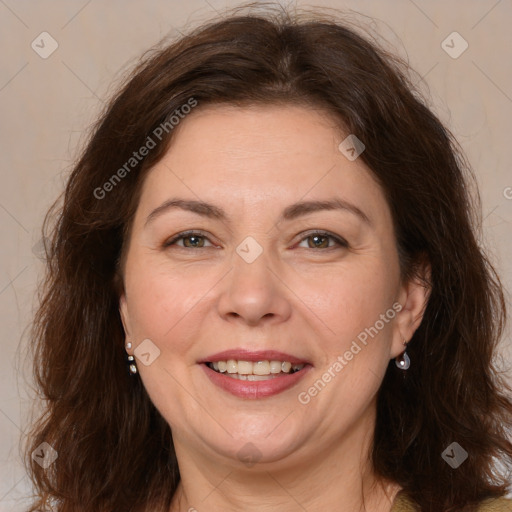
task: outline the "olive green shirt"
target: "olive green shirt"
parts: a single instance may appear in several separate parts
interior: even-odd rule
[[[478,510],[482,512],[512,512],[512,501],[504,498],[497,499],[491,499],[483,502]],[[418,512],[419,509],[409,500],[399,493],[396,498],[391,512]]]

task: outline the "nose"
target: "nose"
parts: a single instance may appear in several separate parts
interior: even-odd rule
[[[263,324],[276,324],[287,320],[291,313],[290,297],[292,293],[285,283],[277,265],[272,265],[264,250],[263,253],[250,263],[246,261],[236,253],[233,256],[233,267],[224,280],[224,288],[218,304],[219,313],[225,320],[241,322],[249,326],[255,326]]]

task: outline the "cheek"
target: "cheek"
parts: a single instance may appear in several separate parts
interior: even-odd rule
[[[186,344],[192,342],[194,331],[199,324],[192,320],[195,316],[203,313],[202,306],[205,297],[219,279],[197,269],[191,271],[163,266],[161,262],[153,261],[149,258],[137,259],[135,255],[132,263],[126,267],[126,286],[130,319],[134,336],[137,341],[148,338],[155,342],[163,350],[171,339],[173,352],[183,352],[188,348]]]
[[[396,269],[388,264],[382,253],[355,256],[342,265],[319,264],[308,267],[307,271],[286,271],[282,278],[293,293],[284,289],[280,291],[296,311],[297,318],[306,319],[315,332],[311,332],[322,346],[321,351],[325,353],[343,353],[364,329],[371,327],[392,306],[394,294]],[[211,266],[202,266],[199,262],[189,265],[171,266],[160,258],[141,254],[133,254],[126,267],[126,285],[132,330],[136,341],[149,338],[163,349],[172,342],[173,353],[185,353],[200,334],[201,321],[208,317],[212,307],[212,300],[218,292],[225,270],[213,270]],[[389,330],[388,322],[382,331]]]
[[[322,320],[326,327],[325,331],[329,335],[323,339],[326,346],[323,349],[331,354],[341,354],[350,348],[353,341],[358,339],[362,342],[366,340],[380,339],[379,347],[384,351],[386,347],[385,338],[391,331],[392,319],[389,314],[385,322],[380,321],[381,315],[385,315],[392,307],[395,295],[394,269],[387,268],[380,260],[366,260],[360,264],[348,267],[335,273],[330,273],[329,277],[320,288],[316,288],[320,292],[313,296],[310,291],[315,288],[309,288],[308,302],[313,310]],[[370,355],[370,351],[365,350],[369,345],[359,343],[363,349],[354,359],[361,359]],[[376,326],[378,333],[371,328]],[[380,352],[377,347],[374,352]]]

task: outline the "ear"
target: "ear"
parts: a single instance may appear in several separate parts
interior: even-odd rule
[[[401,307],[395,318],[391,356],[393,358],[399,356],[404,350],[404,339],[408,343],[421,323],[427,305],[431,290],[431,267],[429,262],[425,260],[418,264],[417,270],[414,277],[407,282],[401,285],[398,299],[397,301]]]
[[[125,338],[126,342],[130,339],[131,335],[128,310],[126,296],[124,292],[120,295],[119,302],[119,311],[124,330],[125,334]]]

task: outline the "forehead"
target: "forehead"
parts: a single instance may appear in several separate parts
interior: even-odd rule
[[[314,108],[294,106],[263,106],[239,107],[223,105],[199,106],[178,125],[168,152],[149,172],[144,183],[141,198],[141,206],[146,209],[177,195],[223,205],[226,209],[240,203],[266,209],[270,204],[293,203],[300,200],[324,199],[334,194],[358,202],[382,215],[387,208],[384,197],[371,172],[359,158],[350,162],[338,148],[341,141],[347,136],[328,112]]]
[[[342,132],[338,124],[329,112],[311,107],[287,105],[255,105],[243,107],[228,105],[208,105],[204,107],[199,106],[180,123],[170,151],[175,159],[180,159],[184,154],[189,159],[191,150],[195,150],[197,156],[204,156],[208,150],[212,156],[220,157],[224,155],[233,159],[249,157],[259,163],[266,160],[287,155],[290,159],[297,155],[310,155],[317,158],[323,154],[325,158],[331,153],[337,139],[341,140]],[[251,162],[247,160],[241,170]]]

